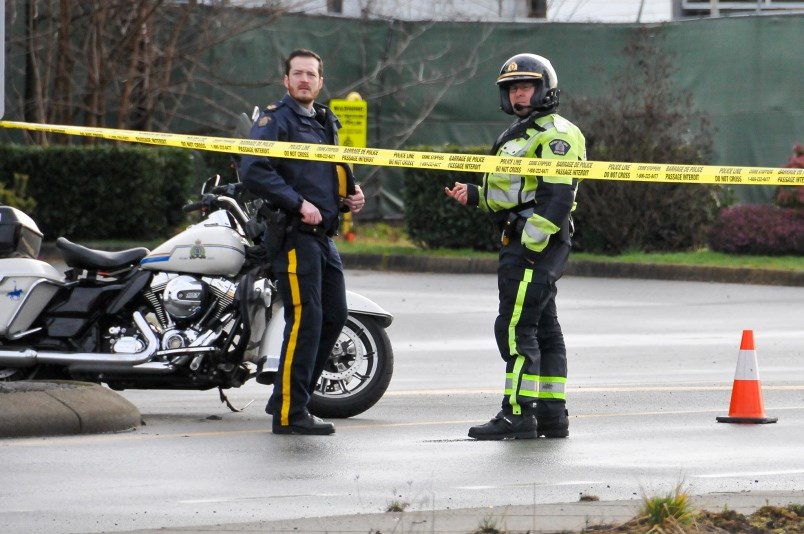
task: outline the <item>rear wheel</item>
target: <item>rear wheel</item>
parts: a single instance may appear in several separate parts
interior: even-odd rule
[[[372,407],[384,394],[390,382],[393,371],[393,353],[389,338],[377,319],[370,316],[350,314],[319,381],[309,404],[309,410],[317,416],[332,418],[346,418],[360,414]]]

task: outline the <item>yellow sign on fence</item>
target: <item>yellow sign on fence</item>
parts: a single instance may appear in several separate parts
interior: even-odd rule
[[[340,146],[362,148],[366,147],[367,141],[368,117],[367,106],[367,102],[363,100],[357,94],[357,99],[350,98],[351,94],[345,99],[331,99],[330,106],[334,113],[339,117],[342,127],[339,132]]]
[[[356,92],[351,92],[343,99],[334,99],[330,100],[330,106],[334,113],[339,117],[342,127],[339,133],[339,146],[362,148],[367,147],[367,125],[368,121],[367,102]],[[346,212],[343,216],[342,232],[348,241],[354,240],[354,233],[351,212]]]

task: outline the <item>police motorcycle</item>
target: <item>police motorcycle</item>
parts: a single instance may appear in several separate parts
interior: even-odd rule
[[[240,183],[223,184],[217,176],[205,181],[200,200],[184,206],[185,212],[200,211],[203,219],[152,250],[142,247],[113,252],[90,249],[59,236],[55,244],[67,267],[63,275],[52,265],[38,259],[42,235],[33,219],[16,208],[0,205],[0,381],[65,378],[106,384],[113,390],[138,389],[219,390],[221,400],[236,412],[223,390],[241,386],[252,377],[269,384],[277,371],[285,323],[281,299],[270,276],[263,237],[273,211],[249,196]],[[347,290],[348,318],[308,406],[311,412],[321,417],[340,418],[352,417],[371,408],[387,390],[393,371],[393,351],[385,329],[392,323],[392,315],[367,298]]]

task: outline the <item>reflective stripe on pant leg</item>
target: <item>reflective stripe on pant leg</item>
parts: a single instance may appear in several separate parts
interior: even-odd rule
[[[506,377],[506,394],[509,395],[509,401],[514,415],[521,415],[521,406],[517,400],[517,392],[520,387],[520,383],[522,376],[522,370],[525,363],[526,359],[523,355],[519,354],[516,338],[516,327],[520,319],[523,305],[529,284],[532,279],[532,270],[526,269],[524,272],[523,278],[518,287],[516,299],[508,328],[508,334],[509,354],[517,354],[511,374]]]
[[[301,321],[302,309],[298,277],[296,273],[296,249],[291,249],[288,254],[288,259],[289,263],[288,282],[292,297],[294,313],[294,320],[288,341],[284,362],[282,386],[282,399],[280,419],[280,424],[285,425],[290,425],[289,414],[291,403],[291,371],[294,357],[297,346],[298,334]]]
[[[545,400],[566,401],[567,364],[565,340],[558,319],[555,301],[557,289],[553,283],[550,288],[551,295],[539,320],[537,331],[537,337],[541,353],[540,378],[539,392],[538,399]]]
[[[521,355],[517,355],[514,364],[512,373],[506,375],[506,389],[505,394],[509,396],[509,404],[512,406],[512,415],[521,415],[521,406],[517,401],[517,393],[519,380],[526,358]]]
[[[566,385],[566,377],[547,377],[543,376],[538,378],[538,398],[545,400],[566,400],[566,393],[565,389]]]
[[[529,374],[523,373],[520,383],[519,390],[519,395],[525,397],[536,398],[539,396],[540,382],[544,379],[538,375]]]

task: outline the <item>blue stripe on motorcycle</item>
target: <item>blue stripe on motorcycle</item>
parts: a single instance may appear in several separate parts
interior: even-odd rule
[[[155,263],[168,261],[170,258],[170,256],[163,256],[159,257],[155,257],[145,258],[141,260],[140,265],[151,263]]]

